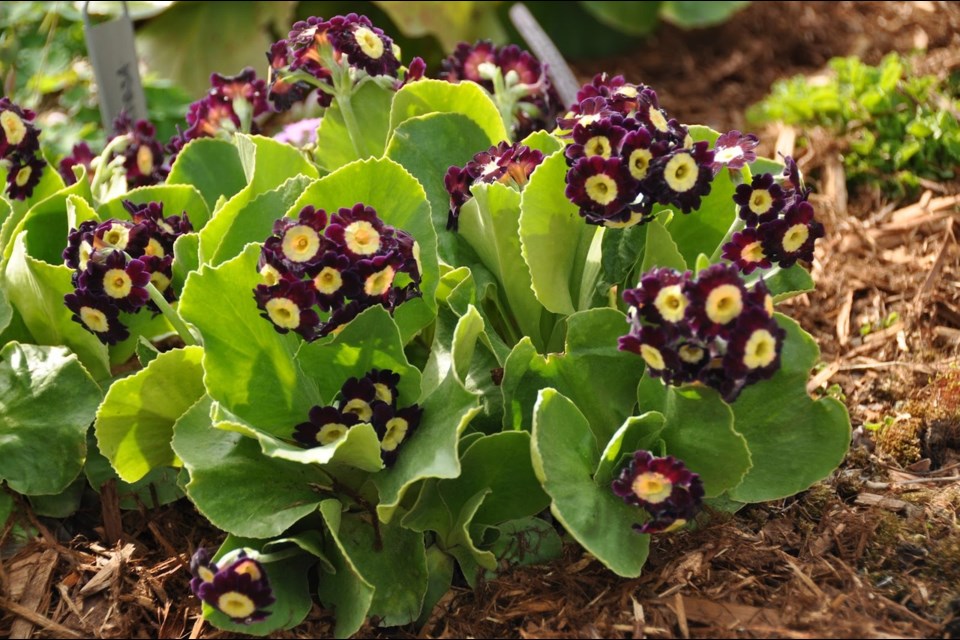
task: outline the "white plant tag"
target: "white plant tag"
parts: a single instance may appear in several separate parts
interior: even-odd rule
[[[133,121],[148,118],[145,96],[141,83],[135,46],[133,24],[124,1],[124,14],[110,21],[94,25],[90,21],[87,2],[84,6],[84,29],[90,62],[93,67],[99,94],[100,110],[104,127],[108,131],[112,130],[114,120],[124,110]]]

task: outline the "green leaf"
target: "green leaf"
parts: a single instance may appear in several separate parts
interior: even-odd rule
[[[180,2],[150,20],[137,32],[137,49],[148,68],[160,76],[171,79],[194,95],[204,94],[210,88],[209,79],[211,73],[236,74],[248,66],[260,69],[264,64],[264,52],[268,51],[273,40],[272,30],[285,33],[291,23],[293,2],[258,2],[246,3],[235,10],[217,5],[184,3]]]
[[[632,2],[627,3],[594,0],[580,2],[582,6],[601,22],[609,27],[634,36],[646,36],[653,32],[659,23],[659,14],[661,7],[664,3],[658,1]]]
[[[64,265],[54,266],[28,255],[26,234],[22,234],[12,244],[12,253],[4,271],[5,289],[11,304],[21,315],[35,342],[42,345],[63,345],[70,348],[96,380],[102,380],[110,376],[107,349],[94,335],[72,320],[72,313],[64,304],[63,296],[74,291],[71,279],[72,271]]]
[[[760,273],[755,279],[762,279],[777,303],[786,300],[802,293],[814,290],[815,284],[809,272],[801,266],[796,264],[786,270],[775,267],[765,273]]]
[[[60,493],[75,479],[81,468],[86,454],[86,433],[103,393],[74,355],[64,348],[24,345],[14,342],[6,344],[0,353],[0,477],[6,480],[11,489],[27,495]]]
[[[647,240],[648,224],[630,226],[624,229],[609,228],[604,231],[602,243],[602,267],[603,273],[602,280],[605,284],[631,288],[635,285],[635,271],[643,258]]]
[[[267,608],[269,614],[265,620],[248,624],[235,623],[228,616],[203,603],[203,618],[219,629],[235,634],[263,636],[282,629],[290,629],[301,623],[306,617],[312,606],[308,575],[316,560],[310,553],[282,554],[282,558],[272,561],[266,548],[276,545],[274,541],[268,541],[237,537],[230,535],[224,542],[213,557],[214,563],[231,551],[242,548],[265,552],[259,557],[276,601]]]
[[[190,480],[186,487],[187,494],[204,516],[217,527],[235,535],[263,538],[279,535],[303,517],[314,512],[322,497],[312,487],[328,484],[329,478],[316,467],[264,456],[257,441],[239,433],[214,428],[209,417],[211,401],[205,397],[179,418],[174,428],[173,449],[189,472]]]
[[[507,307],[521,334],[529,336],[540,350],[544,350],[546,337],[540,335],[542,307],[533,292],[530,271],[521,253],[519,229],[520,205],[520,192],[501,183],[475,185],[472,189],[473,197],[461,209],[459,233],[474,250],[483,264],[499,280],[499,288],[503,293]]]
[[[422,628],[429,620],[435,607],[441,599],[450,589],[454,574],[454,559],[435,545],[426,548],[426,555],[428,575],[428,586],[420,616],[415,623],[418,628]],[[0,522],[2,522],[3,513],[0,509]]]
[[[161,352],[148,340],[142,336],[139,336],[136,343],[135,352],[140,363],[141,367],[147,367]]]
[[[655,267],[668,267],[682,272],[687,270],[687,263],[667,229],[659,220],[653,220],[647,224],[646,242],[641,269],[641,274],[646,272]]]
[[[549,562],[562,556],[563,542],[553,525],[539,518],[529,517],[503,523],[496,528],[497,539],[490,546],[490,550],[497,558],[498,572],[506,572],[515,567]],[[496,573],[487,577],[491,579],[496,578]]]
[[[179,153],[166,180],[167,185],[181,184],[192,185],[200,192],[209,210],[213,211],[216,201],[222,196],[230,198],[246,186],[247,182],[236,146],[227,141],[214,138],[199,138],[189,142]]]
[[[433,113],[406,120],[394,130],[389,142],[386,155],[399,163],[418,180],[423,187],[430,203],[433,223],[437,233],[441,258],[451,264],[462,264],[459,235],[446,230],[450,207],[449,194],[444,184],[444,177],[451,166],[465,166],[476,153],[487,149],[493,144],[488,135],[468,116],[457,113]]]
[[[373,595],[368,614],[377,617],[383,626],[394,626],[406,624],[417,619],[423,604],[428,582],[426,555],[422,534],[401,527],[397,524],[379,524],[380,547],[370,520],[356,513],[339,513],[340,505],[338,501],[325,501],[320,509],[337,550],[342,554],[346,566],[359,580],[373,587]]]
[[[685,29],[708,27],[719,24],[727,20],[735,13],[750,4],[749,0],[700,1],[686,0],[667,0],[662,3],[661,15],[663,19]]]
[[[807,395],[805,387],[810,370],[819,359],[819,349],[811,336],[802,330],[796,322],[777,313],[777,322],[787,333],[781,356],[781,368],[772,379],[746,387],[732,406],[737,430],[746,438],[753,460],[753,466],[741,484],[730,492],[730,498],[743,502],[763,502],[793,495],[827,476],[840,464],[849,446],[850,438],[850,422],[844,405],[830,396],[815,401]]]
[[[275,189],[267,191],[257,196],[239,211],[229,227],[225,231],[215,251],[208,256],[207,263],[215,266],[238,255],[246,245],[252,242],[263,242],[272,235],[273,224],[295,203],[312,180],[305,176],[299,175],[286,181]]]
[[[332,608],[335,613],[334,636],[338,638],[350,638],[363,626],[373,600],[375,587],[362,576],[348,555],[340,549],[339,545],[331,540],[326,550],[334,569],[334,573],[321,575],[318,584],[318,599],[328,608]],[[338,500],[330,499],[322,502],[319,509],[329,528],[339,530],[342,519],[342,505]]]
[[[341,168],[310,185],[291,210],[298,210],[308,204],[333,212],[360,203],[373,207],[384,222],[409,233],[419,244],[422,269],[421,291],[423,297],[408,301],[395,310],[394,317],[405,343],[433,320],[436,312],[435,292],[439,278],[439,270],[436,249],[436,236],[431,220],[430,207],[423,189],[414,177],[393,160],[383,158],[355,162]]]
[[[601,487],[608,487],[618,472],[624,459],[639,450],[653,451],[661,441],[660,436],[666,420],[662,413],[655,411],[649,411],[641,415],[629,417],[606,445],[601,455],[601,459],[594,477],[596,484]]]
[[[7,298],[1,286],[0,289],[0,333],[6,330],[11,323],[13,316],[13,309],[7,299]]]
[[[751,452],[744,437],[736,431],[733,413],[717,392],[701,385],[679,387],[667,386],[660,380],[645,375],[638,388],[638,397],[640,409],[661,411],[667,422],[658,436],[664,441],[667,453],[684,461],[687,467],[701,476],[707,497],[715,497],[739,484],[751,465]]]
[[[176,501],[185,495],[177,483],[179,470],[171,467],[156,467],[134,483],[127,483],[119,477],[107,458],[103,456],[97,445],[96,439],[91,432],[87,439],[87,457],[84,469],[86,480],[96,492],[101,493],[106,482],[114,481],[120,509],[135,510],[143,507],[154,508]]]
[[[567,319],[566,345],[563,353],[543,356],[533,352],[521,342],[507,361],[501,388],[504,394],[505,410],[511,423],[506,428],[529,429],[538,392],[542,387],[551,386],[571,398],[586,417],[599,442],[607,442],[633,410],[636,400],[636,387],[642,374],[642,365],[634,355],[618,350],[618,338],[627,331],[624,313],[608,308],[598,308],[574,314]]]
[[[623,577],[635,577],[639,575],[649,551],[649,536],[636,533],[632,528],[643,512],[614,495],[609,486],[599,486],[594,482],[593,473],[600,461],[600,449],[588,422],[575,404],[554,389],[547,388],[540,391],[535,407],[532,434],[532,452],[533,466],[544,489],[551,499],[551,512],[583,547],[614,572]]]
[[[97,412],[95,431],[100,450],[116,470],[120,478],[129,483],[138,481],[153,469],[162,466],[180,466],[170,447],[174,422],[204,395],[202,359],[203,351],[201,347],[190,346],[161,353],[145,369],[112,384]]]
[[[198,270],[200,266],[199,255],[199,234],[193,232],[184,234],[177,238],[174,245],[173,280],[172,285],[176,291],[182,291],[187,276],[190,272]]]
[[[502,42],[506,39],[501,33],[499,37],[483,28],[491,23],[483,18],[495,13],[495,6],[488,3],[471,1],[451,3],[443,3],[408,1],[378,1],[374,3],[386,13],[404,36],[415,38],[426,36],[434,36],[440,43],[444,51],[453,51],[459,42],[473,42],[482,37],[490,38],[497,42]]]
[[[391,89],[385,88],[370,77],[360,83],[349,100],[362,137],[358,142],[360,157],[350,137],[342,115],[342,105],[336,100],[325,112],[317,132],[315,159],[318,165],[327,171],[331,172],[358,159],[382,156],[387,142],[390,123],[389,116],[394,93]]]
[[[44,517],[62,519],[70,516],[77,512],[81,505],[81,500],[86,487],[86,479],[79,475],[63,492],[53,495],[41,495],[29,496],[30,507],[35,515]]]
[[[499,111],[489,94],[478,85],[472,82],[452,83],[440,80],[424,79],[405,86],[396,93],[392,104],[390,120],[390,131],[394,130],[402,123],[411,118],[431,113],[459,113],[473,120],[486,134],[493,145],[509,138]]]
[[[521,200],[520,233],[523,257],[529,267],[534,293],[546,309],[555,313],[569,315],[582,308],[584,294],[593,295],[592,285],[586,292],[582,287],[585,263],[596,235],[601,232],[598,227],[586,224],[579,214],[577,207],[565,197],[565,178],[567,167],[563,154],[559,152],[550,156],[535,170],[523,192]]]
[[[544,156],[548,156],[565,148],[565,144],[556,136],[544,130],[535,131],[522,140],[520,144],[541,152]]]
[[[130,215],[123,205],[124,200],[140,205],[153,202],[163,203],[163,216],[187,214],[194,229],[199,230],[206,224],[210,217],[209,207],[198,190],[190,185],[156,185],[134,189],[101,205],[99,211],[101,219],[114,218],[124,220],[130,220]]]
[[[28,210],[18,215],[15,204],[14,214],[9,215],[0,229],[0,244],[3,248],[4,259],[10,259],[14,249],[14,240],[24,231],[36,231],[29,237],[27,247],[30,255],[51,264],[62,264],[62,251],[66,247],[68,230],[66,200],[71,195],[76,195],[88,201],[92,200],[89,184],[85,179],[62,189],[35,204]]]
[[[287,436],[293,426],[302,421],[313,405],[321,404],[315,383],[304,375],[293,358],[301,340],[294,334],[279,335],[271,322],[261,317],[252,293],[255,286],[261,282],[256,266],[260,250],[258,245],[250,245],[238,256],[216,267],[205,266],[188,277],[178,308],[185,320],[194,324],[201,332],[204,344],[204,383],[208,393],[230,411],[260,430],[279,436]]]

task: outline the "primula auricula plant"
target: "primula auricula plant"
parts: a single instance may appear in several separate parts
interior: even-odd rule
[[[0,325],[8,339],[64,345],[77,354],[58,361],[64,378],[94,401],[76,404],[69,425],[78,450],[55,483],[28,478],[8,462],[26,451],[0,457],[0,476],[34,494],[61,492],[81,469],[87,425],[98,402],[86,475],[96,487],[112,477],[123,494],[170,501],[185,493],[203,515],[229,535],[215,554],[197,552],[192,585],[208,620],[227,631],[266,634],[303,621],[315,596],[337,616],[336,635],[350,636],[370,617],[389,627],[424,619],[458,568],[471,584],[507,565],[550,560],[561,552],[560,526],[609,569],[628,577],[641,573],[652,536],[711,525],[701,506],[728,511],[802,491],[834,470],[847,448],[850,424],[840,403],[808,397],[804,386],[819,353],[810,335],[775,309],[778,302],[813,286],[805,267],[822,233],[795,163],[757,158],[755,136],[678,123],[648,86],[600,74],[561,110],[544,65],[514,46],[460,45],[433,80],[420,60],[405,62],[390,37],[360,15],[302,20],[268,52],[269,81],[258,81],[252,71],[212,78],[212,90],[190,108],[186,126],[161,154],[146,123],[123,123],[100,155],[75,152],[64,180],[47,169],[30,196],[3,205]],[[255,133],[272,113],[314,99],[324,109],[313,144],[302,149]],[[42,370],[41,352],[11,343],[4,355]],[[2,428],[40,428],[24,416],[11,416]],[[25,383],[33,405],[46,401],[43,391]],[[6,106],[31,133],[30,115]]]

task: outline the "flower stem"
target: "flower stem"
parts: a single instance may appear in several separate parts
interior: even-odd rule
[[[146,288],[151,299],[170,323],[187,346],[197,346],[199,343],[183,319],[171,306],[166,300],[161,293],[152,283],[147,283]]]
[[[732,238],[734,234],[744,229],[745,227],[745,221],[737,214],[731,225],[714,252],[710,257],[710,263],[713,264],[717,263],[720,259],[722,254],[724,245],[728,243]]]
[[[90,188],[94,198],[99,205],[98,191],[109,174],[107,168],[110,163],[110,157],[113,153],[122,151],[129,145],[132,140],[130,134],[125,134],[114,138],[109,142],[99,156],[99,162],[93,176]]]
[[[336,99],[341,111],[346,128],[354,150],[358,158],[363,159],[365,156],[360,149],[361,131],[353,110],[350,97],[348,93],[339,93]]]

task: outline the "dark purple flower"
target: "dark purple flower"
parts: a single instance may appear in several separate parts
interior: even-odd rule
[[[687,317],[693,324],[698,334],[705,337],[719,336],[727,339],[733,329],[734,324],[746,307],[746,299],[747,291],[736,267],[732,265],[716,264],[700,272],[696,280],[687,284],[686,290],[690,303],[687,309]]]
[[[702,481],[698,475],[688,470],[683,462],[670,456],[661,458],[653,456],[649,451],[637,451],[612,485],[613,492],[627,503],[644,509],[649,515],[648,522],[633,527],[640,533],[659,533],[677,529],[693,519],[701,508],[704,490]]]
[[[757,155],[755,150],[759,143],[759,139],[754,134],[743,134],[737,130],[733,130],[718,137],[714,147],[714,161],[711,167],[715,175],[724,166],[732,170],[739,170],[756,160]]]
[[[129,337],[129,331],[119,318],[119,309],[104,296],[96,296],[86,291],[77,291],[64,296],[65,305],[73,312],[72,320],[76,322],[92,333],[104,344],[111,345],[122,341]]]
[[[566,147],[565,154],[569,165],[581,157],[590,157],[597,156],[607,159],[614,155],[619,155],[622,142],[628,131],[622,126],[623,118],[617,115],[590,123],[575,125],[572,132],[573,144]]]
[[[362,284],[358,275],[355,270],[351,268],[352,264],[349,257],[335,251],[328,251],[307,271],[317,295],[317,304],[323,311],[328,311],[343,304],[345,298],[356,298],[362,289]]]
[[[734,202],[739,206],[739,215],[746,223],[748,227],[754,227],[760,224],[776,219],[785,204],[785,193],[782,187],[774,182],[774,175],[767,173],[754,175],[750,185],[742,184],[737,186],[733,198]]]
[[[93,160],[97,157],[89,147],[86,142],[81,142],[74,145],[70,154],[62,159],[58,166],[58,171],[67,186],[71,185],[76,183],[77,179],[73,171],[73,166],[82,166],[86,167],[88,179],[92,179],[92,166]]]
[[[306,99],[312,88],[309,84],[302,80],[292,81],[284,79],[284,73],[291,63],[291,57],[286,40],[280,40],[272,45],[271,50],[266,54],[269,63],[268,92],[268,98],[277,111],[287,111],[295,104]],[[322,92],[318,92],[321,102],[321,106],[329,106],[329,96]]]
[[[263,311],[262,316],[272,322],[279,333],[285,333],[292,330],[309,340],[314,339],[320,320],[318,314],[312,308],[316,302],[316,295],[310,283],[286,278],[282,278],[274,286],[258,285],[253,293],[258,307]]]
[[[747,379],[751,382],[769,378],[779,369],[782,344],[787,335],[762,308],[752,307],[746,311],[738,321],[736,329],[729,341],[723,363],[724,370],[736,377]]]
[[[585,99],[575,105],[562,117],[558,117],[557,124],[560,129],[571,131],[578,124],[587,125],[612,116],[617,114],[618,112],[611,109],[604,98],[600,97],[594,97]]]
[[[397,405],[398,384],[400,380],[399,374],[387,369],[372,369],[363,377],[373,384],[375,392],[375,399],[385,403],[393,407]]]
[[[266,619],[272,613],[266,609],[276,601],[263,565],[257,560],[247,556],[246,552],[241,550],[237,555],[230,554],[221,560],[219,565],[213,564],[207,551],[201,548],[195,554],[191,562],[191,570],[194,576],[191,582],[191,590],[201,601],[229,617],[234,623],[249,624]]]
[[[24,200],[32,195],[34,190],[38,184],[46,167],[46,163],[39,154],[35,155],[31,154],[25,155],[14,154],[10,159],[10,165],[7,176],[7,195],[11,198],[17,200]],[[2,113],[12,113],[8,111]]]
[[[22,108],[12,102],[7,98],[0,98],[0,159],[10,159],[14,154],[26,158],[37,155],[39,151],[39,139],[40,131],[33,123],[36,114],[31,110]]]
[[[359,203],[352,208],[342,208],[331,217],[331,222],[325,233],[326,238],[346,252],[353,260],[378,256],[390,251],[396,246],[393,229],[382,222],[373,208]]]
[[[638,194],[638,184],[632,177],[626,164],[618,156],[606,160],[598,156],[579,159],[567,173],[567,187],[565,192],[568,199],[580,208],[580,215],[585,217],[590,214],[599,219],[609,219],[622,213],[625,208],[635,200]]]
[[[370,422],[373,412],[373,405],[377,399],[377,391],[372,380],[365,377],[361,378],[352,377],[345,382],[341,388],[338,408],[341,413],[350,413],[356,416],[359,422]]]
[[[133,313],[148,302],[149,296],[146,287],[150,280],[150,273],[145,264],[137,258],[128,260],[122,251],[110,251],[103,255],[99,251],[94,259],[89,260],[86,269],[80,273],[78,290],[82,290],[107,299],[120,310]]]
[[[303,273],[320,259],[329,246],[323,234],[327,226],[328,217],[325,211],[308,205],[301,210],[297,218],[281,218],[273,224],[273,235],[264,243],[264,252],[274,254],[286,267],[289,272],[299,274]]]
[[[129,135],[131,140],[128,146],[121,152],[113,155],[111,159],[121,156],[128,186],[134,188],[158,184],[164,181],[170,170],[164,164],[164,148],[156,138],[156,131],[154,126],[146,120],[132,121],[123,111],[114,122],[114,136]]]
[[[812,261],[815,241],[824,236],[824,226],[815,220],[813,206],[807,201],[798,201],[785,212],[784,217],[762,225],[759,230],[764,240],[764,249],[770,254],[770,259],[783,268],[788,268],[799,260]]]
[[[644,185],[656,198],[662,204],[675,206],[685,213],[689,213],[700,206],[701,198],[710,193],[713,173],[710,167],[713,160],[713,152],[708,149],[708,143],[698,142],[690,149],[680,148],[656,159],[652,164]]]
[[[239,101],[248,104],[254,118],[271,111],[267,100],[267,90],[266,83],[261,79],[257,79],[255,70],[251,67],[246,67],[238,74],[234,76],[226,76],[216,73],[211,74],[210,80],[211,86],[209,98],[230,106],[236,111]]]
[[[362,422],[354,412],[342,412],[334,406],[314,406],[310,411],[308,421],[295,426],[293,437],[297,442],[309,448],[331,444],[336,442],[345,437],[349,428]]]
[[[96,230],[100,223],[95,220],[88,220],[80,223],[77,229],[72,229],[68,235],[68,243],[62,254],[65,264],[73,270],[84,270],[94,250],[93,242]]]
[[[667,377],[669,381],[680,365],[679,356],[673,347],[675,332],[665,327],[657,327],[649,325],[637,327],[638,322],[628,335],[619,338],[619,349],[623,351],[629,351],[641,356],[648,367],[652,376],[657,377]]]
[[[380,29],[375,27],[367,17],[351,13],[346,16],[331,19],[331,30],[334,34],[333,39],[334,46],[340,54],[346,55],[350,65],[364,71],[372,76],[387,75],[396,77],[400,64],[394,51],[393,41]]]
[[[387,467],[392,466],[396,461],[401,445],[410,438],[419,425],[423,414],[423,409],[416,404],[397,410],[389,404],[382,402],[377,402],[374,407],[371,422],[380,441],[382,460]]]
[[[723,258],[734,263],[743,274],[749,274],[758,268],[765,269],[771,267],[771,262],[763,247],[763,239],[757,228],[748,228],[734,234],[730,241],[723,246]]]
[[[624,291],[623,300],[633,307],[645,321],[653,323],[667,322],[675,325],[684,321],[689,303],[685,289],[692,278],[690,272],[679,273],[674,270],[666,268],[656,268],[644,274],[636,288]]]
[[[462,80],[468,80],[481,85],[489,91],[493,91],[492,79],[481,74],[480,69],[481,65],[486,64],[497,65],[497,48],[490,40],[481,40],[472,45],[463,42],[459,43],[453,53],[441,62],[441,70],[437,76],[441,79],[450,82],[458,82]]]

